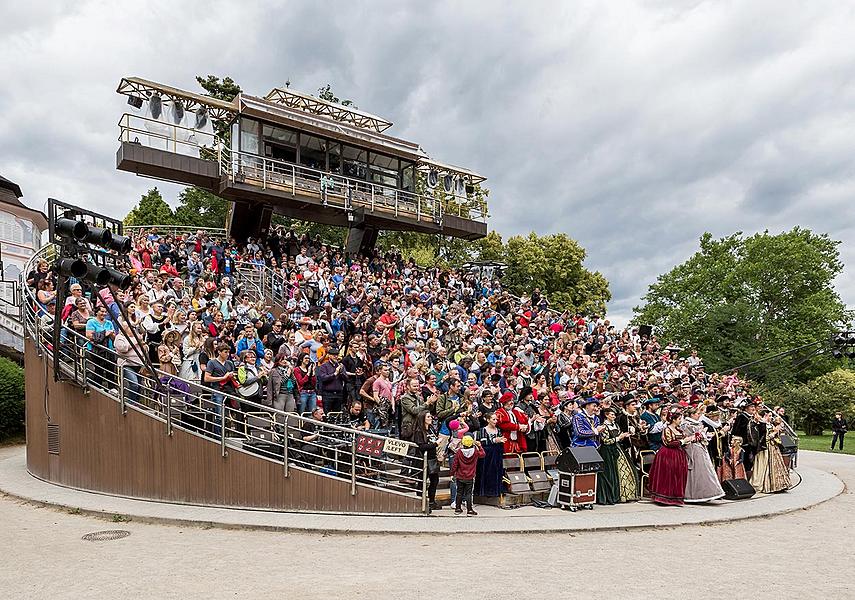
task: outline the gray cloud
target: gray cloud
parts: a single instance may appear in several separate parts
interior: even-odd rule
[[[124,214],[147,188],[157,184],[172,201],[180,188],[114,171],[117,124],[124,100],[113,92],[120,76],[134,74],[194,90],[196,74],[232,75],[248,92],[261,95],[289,78],[294,88],[310,92],[330,81],[338,94],[396,122],[390,133],[420,142],[434,157],[478,170],[490,178],[492,226],[502,234],[567,231],[588,249],[588,266],[602,271],[613,285],[612,315],[623,322],[655,276],[689,257],[704,230],[719,235],[806,226],[841,239],[844,262],[854,260],[855,185],[855,52],[850,41],[855,19],[852,7],[832,1],[805,4],[677,2],[545,3],[504,6],[500,11],[490,2],[372,3],[244,2],[121,4],[121,9],[86,1],[66,9],[0,1],[0,11],[10,26],[0,63],[0,164],[4,175],[20,182],[31,205],[41,205],[49,194],[117,214]],[[846,271],[837,286],[846,302],[855,304],[855,278]]]

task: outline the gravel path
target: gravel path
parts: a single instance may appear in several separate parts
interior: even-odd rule
[[[136,523],[116,523],[0,498],[0,546],[6,550],[0,570],[0,598],[115,598],[325,598],[456,598],[479,599],[581,597],[616,598],[683,598],[693,600],[708,598],[855,598],[855,581],[851,570],[855,553],[855,496],[855,456],[802,453],[801,464],[833,472],[848,485],[845,493],[815,508],[781,516],[729,524],[609,532],[507,535],[461,533],[444,537],[412,535],[356,535],[350,536],[186,528]],[[83,534],[104,529],[125,529],[132,533],[126,539],[104,542],[81,541]]]

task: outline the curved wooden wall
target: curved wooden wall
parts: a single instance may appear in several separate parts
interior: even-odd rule
[[[222,458],[219,443],[176,429],[168,436],[165,423],[132,409],[122,416],[118,402],[94,390],[87,394],[77,386],[53,380],[52,370],[43,356],[39,356],[32,340],[26,339],[25,346],[27,457],[28,470],[34,475],[47,481],[75,488],[135,498],[202,505],[282,510],[323,511],[355,513],[419,514],[422,500],[357,485],[357,495],[351,496],[350,481],[292,467],[286,479],[282,465],[232,449]],[[59,427],[58,453],[49,453],[49,447],[48,423]]]

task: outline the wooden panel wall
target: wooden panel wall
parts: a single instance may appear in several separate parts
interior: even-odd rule
[[[356,496],[350,496],[350,481],[291,468],[289,478],[284,477],[282,465],[231,449],[227,457],[221,457],[219,444],[179,430],[168,436],[165,423],[132,409],[122,416],[118,402],[94,391],[86,395],[79,387],[53,380],[52,372],[44,369],[45,359],[37,355],[33,341],[25,342],[27,405],[27,463],[32,473],[48,481],[76,488],[138,498],[206,505],[288,510],[413,514],[421,512],[421,499],[358,486]],[[59,425],[61,438],[59,455],[47,455],[48,414],[51,423]]]

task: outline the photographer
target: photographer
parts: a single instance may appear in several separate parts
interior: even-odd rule
[[[832,429],[833,435],[832,439],[831,450],[833,451],[839,439],[839,447],[840,451],[843,451],[844,437],[848,430],[848,425],[846,420],[839,411],[837,412],[832,422]]]

